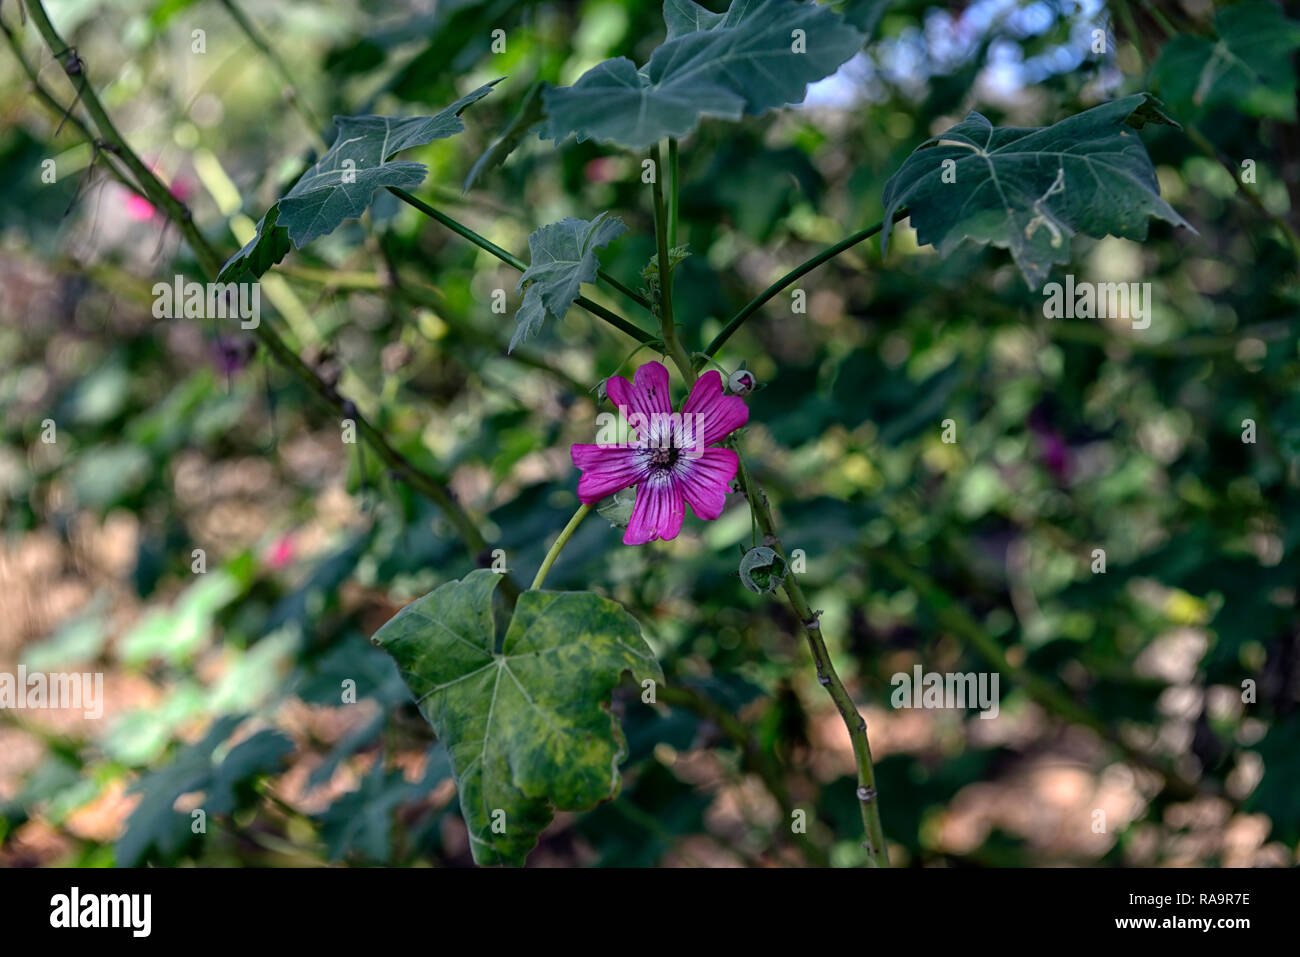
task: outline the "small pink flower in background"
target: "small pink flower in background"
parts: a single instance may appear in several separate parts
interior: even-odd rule
[[[270,569],[280,569],[285,567],[293,561],[296,552],[294,539],[291,533],[286,533],[278,538],[267,552],[265,561]]]
[[[607,396],[631,421],[638,434],[635,441],[614,445],[572,445],[571,458],[582,473],[577,492],[582,503],[593,504],[617,491],[636,485],[636,502],[622,542],[629,545],[644,544],[658,539],[673,540],[679,533],[688,503],[699,519],[716,520],[724,509],[726,494],[738,468],[738,456],[730,449],[709,447],[748,422],[748,408],[739,397],[725,394],[720,374],[712,369],[698,378],[679,415],[674,415],[670,401],[668,372],[660,362],[648,362],[637,369],[632,383],[617,375],[606,380]]]
[[[157,213],[156,207],[144,197],[132,192],[125,197],[125,211],[130,218],[140,222],[146,222],[153,218]],[[188,199],[191,192],[189,185],[183,179],[178,179],[168,187],[172,195],[183,202]],[[159,169],[155,166],[151,166],[151,170],[157,174]]]
[[[125,206],[127,215],[132,219],[141,222],[148,221],[154,216],[156,209],[146,198],[131,192],[126,198]]]
[[[592,183],[604,183],[614,181],[619,175],[616,162],[608,157],[598,157],[589,161],[583,169],[587,180]]]

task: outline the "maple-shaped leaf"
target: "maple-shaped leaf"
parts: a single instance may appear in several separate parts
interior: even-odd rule
[[[547,318],[562,319],[573,301],[579,296],[581,283],[595,281],[599,267],[595,249],[605,246],[627,229],[623,221],[603,211],[591,221],[569,218],[539,228],[529,235],[530,264],[521,277],[518,288],[525,291],[523,301],[515,316],[517,325],[509,346],[509,351],[541,329]]]
[[[618,766],[628,751],[622,729],[609,710],[609,697],[625,671],[639,680],[663,681],[662,671],[633,618],[616,603],[589,592],[528,591],[521,595],[499,650],[496,646],[491,599],[501,575],[479,568],[461,580],[448,582],[404,608],[371,639],[391,654],[449,756],[476,863],[521,865],[556,810],[584,810],[616,795],[621,784]]]
[[[266,213],[257,226],[257,234],[224,265],[217,281],[225,282],[254,280],[283,259],[288,252],[334,230],[346,220],[359,217],[369,205],[377,189],[391,187],[411,189],[421,185],[428,171],[422,163],[391,160],[395,153],[461,132],[465,127],[460,115],[468,106],[490,93],[495,82],[478,88],[433,116],[403,118],[370,115],[334,118],[338,131],[333,144]]]
[[[1071,238],[1077,233],[1145,240],[1151,216],[1191,229],[1190,224],[1161,198],[1154,168],[1136,131],[1148,122],[1175,125],[1148,94],[1137,94],[1099,106],[1042,128],[994,127],[984,116],[972,111],[965,120],[919,146],[885,185],[882,250],[887,250],[894,214],[906,206],[919,243],[934,245],[944,256],[965,239],[1008,249],[1031,289],[1040,288],[1052,265],[1069,261]]]
[[[570,87],[549,88],[543,93],[547,120],[541,134],[558,142],[570,135],[642,150],[664,137],[680,137],[692,131],[704,116],[735,120],[803,100],[808,84],[828,76],[863,47],[865,36],[826,7],[794,0],[734,0],[726,14],[714,14],[688,0],[668,0],[663,7],[668,36],[641,68],[625,57],[606,60],[591,69]]]

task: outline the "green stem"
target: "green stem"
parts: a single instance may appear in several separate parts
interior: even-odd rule
[[[528,264],[521,259],[406,191],[395,187],[388,187],[389,192],[420,212],[438,222],[480,248],[488,252],[505,263],[522,272],[528,268]]]
[[[525,271],[529,266],[516,256],[401,188],[388,187],[389,192],[406,203],[517,270]],[[611,310],[580,295],[573,301],[579,306],[640,342],[647,343],[656,341],[653,336]]]
[[[884,220],[849,236],[824,250],[787,273],[760,293],[727,322],[724,327],[713,339],[704,351],[704,356],[713,356],[740,327],[765,304],[804,275],[843,252],[873,236],[883,229]],[[909,215],[901,209],[894,217],[895,222]]]
[[[670,138],[668,147],[669,157],[668,169],[669,183],[667,222],[668,245],[670,249],[677,247],[678,223],[679,169],[678,150],[678,141],[674,138]]]
[[[583,504],[576,511],[550,548],[541,565],[529,589],[535,590],[540,588],[557,558],[577,528],[594,506],[587,504]]]
[[[1140,62],[1144,59],[1145,55],[1141,45],[1141,35],[1138,30],[1131,8],[1127,0],[1121,0],[1116,6],[1119,18],[1122,22]]]
[[[670,259],[663,187],[662,181],[664,172],[661,147],[657,145],[650,150],[650,158],[654,165],[653,191],[653,208],[657,250],[657,261],[659,276],[659,316],[661,333],[665,348],[689,386],[694,384],[697,375],[689,355],[678,340],[674,321],[672,297],[672,268]]]
[[[1147,0],[1142,0],[1142,6],[1165,34],[1170,38],[1178,36],[1180,32],[1166,15],[1157,5]],[[1189,28],[1181,32],[1186,33],[1193,33]]]
[[[869,866],[889,867],[888,852],[881,822],[877,789],[865,722],[837,673],[822,635],[818,612],[812,611],[794,573],[787,573],[782,586],[789,604],[802,628],[816,667],[818,680],[826,689],[837,709],[848,732],[854,752],[858,783],[857,794],[866,839],[862,846],[867,850]],[[763,541],[789,563],[784,547],[776,534],[773,516],[766,496],[753,480],[737,449],[739,462],[738,477],[740,488],[750,502],[752,512],[764,534]]]
[[[648,300],[625,285],[602,268],[597,270],[597,277],[615,289],[647,310],[652,312],[652,305]]]

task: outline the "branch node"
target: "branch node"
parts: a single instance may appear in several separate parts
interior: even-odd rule
[[[81,76],[84,72],[84,63],[77,54],[75,47],[70,47],[56,57],[62,61],[62,65],[65,72],[68,76]]]

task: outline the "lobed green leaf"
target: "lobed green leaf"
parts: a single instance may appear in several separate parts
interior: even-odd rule
[[[945,256],[965,239],[1009,249],[1031,289],[1040,288],[1052,265],[1069,261],[1071,237],[1080,232],[1096,237],[1110,235],[1144,241],[1151,216],[1191,229],[1190,224],[1160,197],[1155,170],[1140,139],[1132,132],[1148,123],[1175,125],[1149,94],[1136,94],[1091,109],[1044,128],[994,127],[984,116],[972,111],[965,120],[919,146],[885,185],[882,249],[887,251],[895,213],[906,206],[920,243],[933,245]]]
[[[405,607],[371,639],[394,657],[421,709],[449,754],[476,863],[521,865],[556,810],[584,810],[616,795],[620,787],[619,763],[627,754],[621,726],[608,710],[609,696],[625,670],[638,679],[663,680],[662,672],[636,621],[616,603],[589,592],[528,591],[521,596],[498,652],[490,602],[501,576],[480,568],[459,581],[450,582]]]
[[[540,331],[548,317],[556,321],[563,318],[572,302],[579,296],[581,283],[595,281],[599,268],[596,249],[607,245],[626,230],[626,225],[615,216],[603,211],[590,222],[572,217],[536,229],[529,237],[530,264],[521,277],[517,288],[524,291],[524,299],[515,316],[517,325],[508,348],[511,352],[523,341]]]
[[[330,148],[259,221],[256,235],[222,267],[218,282],[253,281],[285,257],[291,248],[297,248],[334,230],[346,220],[359,217],[369,205],[376,191],[388,187],[412,189],[421,185],[428,169],[418,162],[390,160],[397,152],[457,134],[465,128],[460,113],[490,92],[496,81],[478,88],[433,116],[406,118],[375,116],[334,117],[338,132]]]
[[[681,137],[695,129],[704,116],[735,120],[803,100],[808,83],[827,77],[862,48],[866,36],[826,7],[794,0],[734,0],[726,14],[713,14],[689,0],[667,0],[663,8],[668,37],[652,54],[647,64],[639,69],[625,56],[608,60],[592,68],[570,87],[550,88],[543,94],[548,119],[541,132],[558,143],[570,135],[643,150],[665,137]]]

